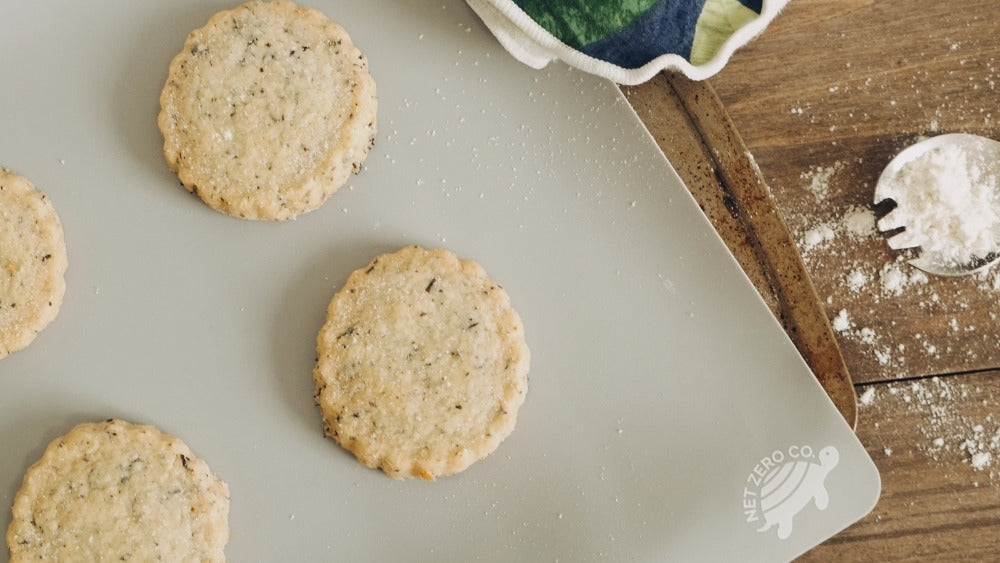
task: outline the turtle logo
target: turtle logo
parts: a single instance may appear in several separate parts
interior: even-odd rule
[[[784,450],[776,450],[759,461],[748,477],[743,492],[742,508],[747,523],[758,525],[757,532],[766,532],[776,525],[778,539],[787,539],[792,534],[794,517],[812,502],[818,510],[825,510],[829,503],[829,495],[825,486],[825,478],[839,463],[839,452],[834,446],[827,446],[816,452],[809,446],[794,445]]]

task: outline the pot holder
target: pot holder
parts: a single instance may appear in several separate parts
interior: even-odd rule
[[[734,51],[761,33],[789,0],[466,0],[470,6],[509,52],[528,66],[540,68],[557,59],[587,72],[629,85],[644,82],[661,70],[675,68],[694,80],[705,79],[720,71]]]

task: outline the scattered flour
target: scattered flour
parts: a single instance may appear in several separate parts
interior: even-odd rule
[[[825,224],[821,224],[803,233],[802,244],[806,249],[814,249],[825,244],[833,241],[836,237],[836,233],[830,225]]]
[[[876,392],[874,386],[869,386],[860,396],[858,400],[860,405],[866,406],[871,405],[874,401]]]
[[[849,272],[846,279],[847,286],[853,293],[857,293],[869,283],[870,279],[868,275],[861,269],[854,269]]]
[[[875,215],[872,209],[859,206],[848,208],[842,218],[832,221],[819,223],[800,233],[797,241],[801,250],[806,253],[829,245],[839,239],[845,237],[849,240],[860,240],[875,235]]]
[[[861,342],[866,343],[864,344],[874,345],[877,340],[876,334],[874,330],[866,327],[859,330],[858,333]]]
[[[874,387],[868,386],[858,399],[859,408],[866,410],[887,409],[914,421],[912,425],[924,440],[915,442],[884,444],[882,448],[886,456],[892,455],[893,448],[911,448],[937,462],[967,467],[977,472],[984,472],[992,480],[1000,481],[1000,474],[994,461],[1000,453],[1000,424],[991,413],[979,419],[971,419],[963,405],[980,400],[985,412],[995,411],[998,405],[996,401],[979,387],[963,382],[955,382],[945,378],[932,377],[927,379],[886,384],[886,393],[876,395]]]
[[[884,263],[872,263],[859,249],[868,246],[884,248],[886,235],[878,230],[873,206],[854,205],[825,213],[824,219],[793,231],[803,260],[809,268],[815,268],[830,279],[818,279],[817,288],[821,289],[825,283],[837,289],[828,294],[826,303],[831,311],[831,325],[839,337],[858,346],[885,370],[892,369],[897,377],[919,376],[924,374],[907,372],[907,352],[921,351],[930,358],[954,357],[955,351],[950,346],[934,344],[927,336],[904,334],[879,334],[891,327],[893,321],[872,316],[873,310],[852,310],[837,302],[838,298],[853,307],[861,303],[898,302],[903,307],[937,313],[943,310],[960,311],[968,309],[982,299],[982,292],[1000,293],[1000,267],[982,271],[961,281],[968,290],[968,294],[955,293],[950,281],[934,278],[907,263],[917,255],[912,251],[906,250],[896,253]],[[804,189],[825,196],[831,186],[828,182],[844,164],[838,162],[831,166],[814,168],[801,178],[808,183]],[[987,330],[976,332],[976,326],[961,326],[963,333],[977,334],[982,343],[973,343],[964,352],[972,359],[980,348],[989,345]],[[840,265],[845,265],[842,271],[823,272],[823,262],[832,258]],[[957,320],[953,320],[944,328],[959,332]],[[941,334],[942,330],[933,330],[933,334]],[[992,318],[1000,320],[1000,313]]]
[[[832,321],[832,328],[838,332],[845,332],[851,328],[851,324],[849,316],[846,310],[842,308]]]
[[[992,458],[992,454],[988,452],[979,451],[971,455],[971,464],[974,469],[979,470],[983,470],[990,465]]]
[[[901,256],[896,261],[885,264],[879,272],[879,278],[883,292],[887,295],[897,296],[902,294],[907,287],[918,284],[926,284],[929,280],[927,275],[922,271],[912,267],[905,263],[905,259]]]
[[[847,210],[843,217],[842,221],[846,232],[856,238],[860,238],[869,236],[875,232],[876,223],[874,212],[870,209],[859,207],[852,207]]]
[[[817,201],[823,202],[829,194],[831,179],[843,166],[842,162],[837,162],[829,166],[825,167],[819,166],[814,166],[807,172],[802,173],[800,178],[809,182],[808,190],[813,194]]]

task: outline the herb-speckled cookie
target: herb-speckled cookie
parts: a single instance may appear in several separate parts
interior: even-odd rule
[[[326,321],[318,336],[318,361],[314,370],[315,398],[321,410],[325,432],[365,464],[398,479],[417,477],[429,480],[459,472],[491,453],[512,431],[526,393],[529,353],[520,316],[512,309],[507,293],[476,262],[460,259],[450,251],[412,246],[376,257],[367,267],[354,271],[329,304]]]
[[[49,198],[26,179],[0,167],[0,359],[29,345],[40,331],[54,320],[60,308],[65,291],[65,273],[68,263],[63,231],[59,218]]]
[[[112,419],[104,422],[80,424],[48,446],[41,459],[29,468],[13,504],[13,519],[6,535],[12,563],[24,561],[225,561],[224,548],[228,540],[229,491],[225,483],[216,477],[203,460],[193,455],[183,442],[152,427]]]
[[[287,0],[253,0],[233,9],[215,14],[205,26],[192,32],[170,65],[167,80],[161,94],[158,124],[164,138],[164,154],[171,170],[177,173],[183,185],[215,210],[246,219],[285,220],[318,207],[354,173],[359,171],[374,141],[376,129],[376,87],[364,55],[357,49],[344,29],[317,10],[301,7]]]

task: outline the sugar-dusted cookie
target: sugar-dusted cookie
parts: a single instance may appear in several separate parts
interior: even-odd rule
[[[457,473],[491,453],[512,431],[527,388],[529,353],[520,316],[512,309],[508,295],[475,261],[461,260],[450,251],[412,246],[376,257],[367,267],[354,271],[329,304],[326,321],[318,336],[318,359],[314,372],[315,396],[325,423],[325,432],[365,464],[398,479],[413,477],[429,479]]]
[[[65,291],[65,273],[68,263],[63,231],[59,218],[49,198],[26,179],[0,167],[0,359],[29,345],[40,331],[55,319],[60,308]]]
[[[24,561],[225,561],[224,548],[228,540],[229,491],[227,485],[213,474],[205,462],[194,455],[182,441],[147,425],[138,425],[118,420],[108,420],[104,422],[80,424],[48,446],[41,459],[29,468],[13,504],[13,519],[6,535],[12,563]]]
[[[177,173],[183,185],[217,211],[248,219],[285,220],[318,207],[360,169],[374,141],[376,129],[376,87],[365,56],[357,49],[344,29],[317,10],[300,7],[287,0],[253,0],[233,9],[215,14],[206,25],[192,32],[170,65],[160,100],[159,126],[164,138],[164,153],[170,168]]]

